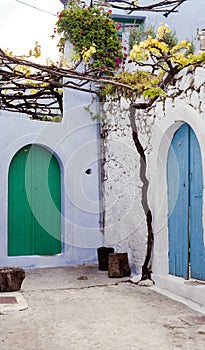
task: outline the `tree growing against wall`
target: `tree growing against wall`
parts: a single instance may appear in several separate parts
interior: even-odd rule
[[[139,43],[135,43],[130,53],[130,60],[136,64],[136,70],[132,73],[119,69],[121,63],[124,59],[119,41],[117,36],[118,24],[111,19],[111,7],[107,9],[101,5],[83,6],[77,1],[72,0],[67,8],[58,15],[57,30],[61,35],[60,47],[61,51],[65,40],[71,40],[74,50],[73,60],[70,64],[63,59],[59,67],[54,64],[40,65],[29,60],[30,56],[38,56],[39,52],[38,44],[33,51],[29,53],[29,57],[17,57],[11,53],[0,50],[0,106],[2,110],[23,112],[36,119],[43,119],[53,120],[63,113],[62,103],[63,99],[62,89],[67,88],[97,94],[103,97],[110,95],[124,96],[130,100],[130,119],[133,141],[140,158],[140,178],[143,184],[141,203],[146,216],[148,237],[147,244],[147,252],[142,269],[142,279],[151,279],[152,252],[154,241],[152,222],[152,214],[148,201],[147,193],[149,184],[146,175],[146,155],[139,138],[138,132],[135,121],[135,110],[139,109],[148,110],[160,98],[166,98],[166,92],[170,84],[174,84],[176,75],[184,68],[205,63],[205,53],[195,55],[192,51],[191,43],[185,40],[179,42],[175,40],[167,25],[161,25],[155,35],[148,35],[146,39]],[[107,1],[106,4],[114,8],[125,8],[130,13],[136,11],[150,11],[163,12],[166,16],[173,12],[177,11],[178,7],[185,1],[161,1],[142,7],[139,0],[135,2],[125,1]],[[137,102],[138,96],[144,96],[144,102]],[[96,29],[97,23],[100,23],[100,35]],[[78,70],[79,65],[83,62],[84,69]]]

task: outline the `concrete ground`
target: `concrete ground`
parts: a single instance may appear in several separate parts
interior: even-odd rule
[[[27,270],[25,279],[22,286],[21,292],[11,293],[0,293],[0,296],[9,295],[18,295],[18,302],[22,307],[23,311],[17,311],[14,306],[10,305],[10,309],[0,308],[0,350],[85,350],[103,349],[113,350],[137,350],[160,349],[165,350],[172,349],[201,350],[205,348],[205,313],[196,311],[181,303],[157,292],[155,288],[141,287],[135,284],[128,282],[128,278],[118,279],[108,278],[107,272],[99,271],[96,265],[81,265],[83,266]]]

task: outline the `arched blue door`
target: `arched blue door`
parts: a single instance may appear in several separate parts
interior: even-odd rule
[[[169,150],[167,166],[168,184],[168,202],[169,214],[168,218],[169,240],[169,273],[178,276],[188,279],[189,277],[202,280],[205,280],[205,257],[204,238],[202,220],[203,190],[203,179],[201,153],[199,144],[195,134],[188,124],[184,124],[177,131],[174,136]]]

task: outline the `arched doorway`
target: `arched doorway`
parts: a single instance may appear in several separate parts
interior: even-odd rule
[[[8,180],[8,256],[31,255],[53,255],[61,252],[61,191],[60,168],[57,160],[54,155],[46,149],[38,145],[27,145],[18,151],[11,161]]]
[[[202,219],[203,193],[203,178],[201,154],[199,143],[193,130],[188,124],[184,124],[175,132],[169,151],[167,165],[168,195],[168,206],[169,252],[169,273],[173,275],[182,277],[186,279],[191,278],[205,280],[205,258],[204,239]]]

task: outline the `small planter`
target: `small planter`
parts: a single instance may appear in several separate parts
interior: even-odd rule
[[[0,269],[0,292],[5,292],[16,291],[20,290],[22,283],[25,277],[25,272],[22,268],[16,267],[3,267],[1,268]]]
[[[114,277],[118,278],[122,277],[126,277],[130,276],[131,272],[128,261],[128,254],[126,253],[115,253],[109,255],[108,266],[108,276],[110,277]]]
[[[114,253],[114,248],[108,247],[101,247],[97,249],[98,255],[98,262],[99,270],[104,271],[108,271],[108,262],[109,254]]]

